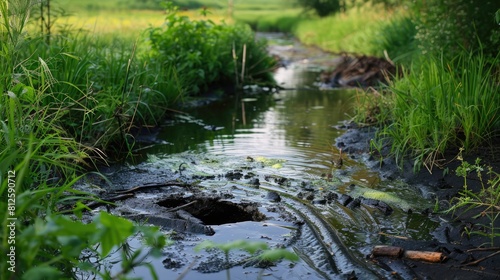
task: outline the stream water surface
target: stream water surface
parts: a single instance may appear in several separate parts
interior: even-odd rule
[[[318,82],[320,71],[334,65],[336,58],[281,36],[267,35],[271,43],[270,52],[283,58],[285,66],[276,70],[275,79],[282,89],[255,88],[256,93],[219,99],[204,106],[188,109],[166,122],[155,137],[157,143],[143,146],[140,150],[143,160],[134,169],[156,170],[169,165],[172,170],[181,169],[178,162],[189,162],[183,166],[188,170],[197,168],[201,186],[214,192],[229,192],[231,201],[249,200],[259,203],[259,210],[270,219],[211,224],[216,234],[209,236],[195,234],[185,238],[183,243],[166,250],[164,260],[150,260],[162,279],[175,279],[188,269],[193,260],[211,259],[213,253],[193,252],[193,246],[204,240],[223,242],[240,239],[266,241],[272,246],[285,247],[298,254],[301,259],[296,265],[284,262],[277,266],[264,269],[235,264],[228,270],[224,269],[203,271],[198,264],[194,270],[182,275],[186,279],[227,279],[255,279],[344,279],[353,272],[360,280],[386,277],[391,274],[366,259],[374,245],[385,244],[387,235],[428,241],[438,223],[418,213],[430,205],[421,192],[396,179],[386,180],[365,166],[361,156],[344,155],[344,164],[341,169],[332,167],[332,159],[338,158],[340,152],[335,145],[335,139],[346,132],[338,127],[351,118],[356,95],[365,93],[350,89],[323,89]],[[364,204],[355,208],[339,202],[343,193],[352,198],[360,197],[382,200],[394,210],[389,214]],[[224,180],[228,173],[236,170],[246,177],[246,181]],[[271,200],[265,194],[273,190],[280,195],[281,201]],[[296,218],[297,222],[276,210],[280,207]],[[252,187],[251,180],[260,179],[259,191]],[[145,278],[149,271],[139,269],[134,273]],[[327,197],[332,193],[338,198],[330,202]],[[284,179],[280,182],[269,180],[270,177]],[[231,258],[238,260],[239,252]],[[177,260],[180,265],[171,265]]]

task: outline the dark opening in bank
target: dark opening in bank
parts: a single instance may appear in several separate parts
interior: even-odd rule
[[[247,203],[243,202],[238,204],[228,201],[220,200],[220,198],[169,198],[158,202],[158,205],[171,209],[178,208],[188,212],[195,217],[201,220],[206,225],[218,225],[248,221],[261,221],[265,219],[265,215],[258,211],[258,205],[255,203]]]

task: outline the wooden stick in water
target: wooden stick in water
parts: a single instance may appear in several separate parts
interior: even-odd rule
[[[423,261],[429,262],[436,263],[440,262],[444,260],[444,256],[441,252],[421,251],[405,250],[401,247],[380,245],[381,246],[375,246],[372,251],[372,256],[374,257],[381,256],[385,256],[399,258],[404,258],[412,260]]]

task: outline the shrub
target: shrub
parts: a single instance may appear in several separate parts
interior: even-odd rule
[[[341,9],[341,4],[339,0],[298,0],[299,4],[306,9],[310,10],[314,10],[320,17],[323,17],[340,11]]]
[[[462,190],[457,197],[452,199],[453,205],[445,212],[461,215],[470,211],[475,214],[472,218],[477,219],[484,217],[487,223],[479,226],[463,227],[468,235],[478,235],[488,237],[490,246],[494,247],[498,242],[500,235],[500,228],[496,222],[500,215],[500,174],[494,172],[492,167],[481,164],[481,159],[477,158],[474,164],[470,164],[462,158],[460,153],[458,159],[462,163],[456,170],[456,174],[464,179],[464,185]],[[480,184],[479,190],[475,191],[468,186],[468,178],[472,174],[476,175]],[[483,173],[488,177],[484,178]]]
[[[500,7],[500,1],[481,0],[477,1],[459,0],[455,1],[439,0],[434,0],[430,1],[416,1],[415,8],[418,32],[416,38],[419,42],[419,46],[425,54],[429,52],[440,53],[445,53],[448,58],[452,58],[462,51],[462,49],[477,51],[481,49],[484,55],[495,57],[500,47],[500,28],[494,19],[495,13]]]
[[[150,58],[156,63],[171,66],[185,78],[188,92],[197,94],[213,85],[226,83],[233,84],[244,82],[268,82],[273,80],[270,71],[274,66],[274,61],[268,54],[265,47],[265,42],[261,41],[257,42],[251,29],[245,25],[236,25],[216,24],[210,20],[191,20],[185,16],[177,16],[177,7],[175,7],[170,3],[166,5],[167,13],[165,27],[149,28],[151,48]]]

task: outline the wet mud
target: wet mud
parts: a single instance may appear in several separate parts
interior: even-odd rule
[[[345,247],[344,238],[322,213],[332,208],[345,207],[349,209],[370,208],[383,216],[392,214],[392,208],[384,202],[359,196],[355,197],[337,191],[332,187],[338,183],[326,178],[320,178],[316,181],[302,180],[280,176],[276,164],[287,164],[280,160],[247,157],[238,159],[221,156],[185,154],[160,158],[131,167],[122,166],[116,169],[105,170],[109,181],[100,188],[107,190],[99,195],[107,201],[126,193],[132,196],[115,201],[115,206],[101,206],[94,211],[104,210],[144,223],[158,226],[172,237],[174,244],[165,249],[165,258],[161,260],[160,274],[168,273],[174,278],[187,270],[186,279],[198,279],[207,277],[206,273],[223,273],[229,269],[233,273],[262,273],[262,263],[250,263],[251,257],[240,252],[232,254],[227,260],[222,252],[195,253],[192,248],[203,239],[224,242],[237,239],[265,241],[272,248],[286,248],[300,256],[302,261],[297,264],[282,262],[265,265],[274,267],[271,274],[275,276],[293,275],[297,279],[308,277],[319,279],[329,279],[357,277],[366,278],[385,277],[378,267],[363,261],[363,254]]]
[[[105,170],[109,180],[101,197],[108,199],[126,193],[133,196],[116,202],[116,206],[106,208],[111,212],[137,221],[158,226],[168,233],[174,244],[166,248],[164,258],[155,262],[160,274],[175,278],[185,274],[186,279],[219,279],[229,270],[234,277],[245,275],[258,276],[270,269],[267,275],[297,279],[435,279],[445,271],[455,279],[494,279],[498,276],[497,257],[488,258],[476,266],[464,265],[492,253],[488,251],[467,251],[479,247],[479,239],[465,237],[463,231],[464,221],[453,221],[449,216],[433,214],[429,207],[422,208],[392,201],[375,199],[361,186],[351,184],[341,192],[339,186],[343,183],[327,177],[300,179],[280,175],[277,164],[286,166],[286,162],[278,159],[267,159],[254,157],[236,158],[204,154],[183,153],[175,156],[153,157],[148,161],[138,165]],[[264,241],[272,248],[287,248],[302,258],[298,264],[283,262],[267,264],[252,261],[252,256],[239,251],[231,252],[228,259],[221,251],[195,252],[194,246],[204,240],[224,243],[236,239]],[[403,175],[396,165],[387,160],[387,164],[380,165],[379,159],[369,155],[366,142],[375,131],[350,127],[336,143],[347,152],[349,157],[370,164],[388,178]],[[440,224],[427,230],[432,237],[420,240],[390,234],[375,236],[377,229],[362,229],[376,227],[390,227],[394,213],[414,218],[419,217],[440,220]],[[394,258],[369,256],[374,245],[389,244],[410,250],[443,252],[445,259],[441,264]],[[409,181],[413,180],[417,187],[432,183],[423,173],[405,177]],[[352,241],[351,233],[362,235],[364,230],[367,238],[373,240],[367,244]],[[431,188],[436,191],[443,186],[441,180]],[[357,221],[359,212],[367,221]],[[336,174],[346,172],[340,168]],[[417,228],[423,223],[417,222]],[[107,209],[103,206],[97,210]]]
[[[347,132],[336,140],[336,145],[354,158],[358,158],[373,169],[379,171],[382,177],[390,179],[397,177],[402,178],[409,184],[422,189],[431,194],[430,199],[434,200],[439,210],[426,209],[422,214],[440,220],[440,225],[432,231],[433,239],[424,241],[393,236],[386,238],[385,244],[398,246],[408,250],[439,252],[443,253],[444,261],[437,263],[409,260],[403,258],[373,257],[369,259],[387,271],[392,271],[394,278],[405,279],[500,279],[500,256],[498,247],[493,247],[489,238],[477,234],[469,235],[468,232],[475,231],[488,233],[484,225],[489,225],[490,221],[485,215],[481,215],[482,208],[469,212],[443,213],[448,208],[453,197],[457,196],[464,186],[464,179],[456,175],[455,171],[461,163],[457,158],[459,149],[449,149],[444,156],[448,159],[447,163],[438,167],[434,166],[431,170],[423,168],[416,173],[410,163],[400,167],[389,155],[389,147],[388,143],[380,152],[374,153],[370,152],[370,140],[375,137],[376,129],[372,127],[361,128],[351,123],[342,126]],[[465,161],[472,163],[478,158],[484,159],[483,164],[490,166],[497,173],[500,169],[500,146],[490,145],[464,157]],[[472,174],[467,183],[469,189],[477,193],[482,187],[480,180]],[[500,238],[495,236],[493,244],[499,244]],[[493,227],[499,228],[500,224],[497,220]]]

